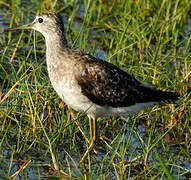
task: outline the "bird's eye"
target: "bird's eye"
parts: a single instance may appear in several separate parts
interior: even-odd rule
[[[41,19],[40,17],[38,20],[39,23],[42,23],[43,21],[42,17]]]

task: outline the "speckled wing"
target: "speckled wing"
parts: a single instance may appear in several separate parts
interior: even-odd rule
[[[75,75],[76,79],[82,90],[82,94],[89,98],[92,102],[98,105],[104,106],[105,105],[113,107],[126,107],[137,103],[158,102],[162,102],[158,104],[173,103],[178,99],[179,95],[178,93],[168,92],[164,92],[156,89],[137,80],[126,72],[111,64],[105,61],[100,60],[90,55],[86,54],[83,58],[84,63],[80,63]]]

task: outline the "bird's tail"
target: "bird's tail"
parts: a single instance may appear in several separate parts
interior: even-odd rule
[[[161,105],[166,104],[175,104],[180,98],[180,94],[176,92],[170,92],[164,91],[160,91],[158,99]]]
[[[179,99],[180,98],[180,94],[176,92],[172,92],[164,91],[159,90],[152,86],[148,85],[144,83],[144,85],[142,82],[141,86],[140,86],[137,88],[140,93],[141,91],[143,95],[138,97],[137,101],[142,102],[156,102],[156,103],[161,105],[168,104],[172,104],[176,103]]]

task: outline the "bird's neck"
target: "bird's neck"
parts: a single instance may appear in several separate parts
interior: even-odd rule
[[[46,44],[46,50],[48,53],[52,53],[56,52],[61,51],[66,48],[68,47],[67,42],[67,41],[64,35],[56,34],[56,33],[54,34],[45,36]]]
[[[47,64],[49,75],[51,80],[54,79],[55,79],[53,74],[57,73],[57,72],[61,71],[65,72],[65,67],[67,71],[68,65],[68,61],[70,60],[66,57],[68,57],[68,48],[66,39],[64,36],[60,36],[56,34],[55,35],[49,36],[45,36],[46,44],[46,54]],[[62,68],[62,69],[60,68],[61,66]]]

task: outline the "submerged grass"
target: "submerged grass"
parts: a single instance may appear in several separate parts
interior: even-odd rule
[[[133,1],[119,0],[106,1],[102,0],[82,0],[78,1],[68,0],[62,2],[58,1],[10,1],[2,0],[0,4],[0,26],[1,30],[0,43],[0,148],[0,177],[35,178],[40,178],[55,175],[55,170],[60,170],[57,175],[70,177],[96,179],[182,179],[191,178],[190,133],[190,95],[185,93],[190,87],[191,62],[190,39],[190,33],[189,29],[190,23],[191,2],[187,0],[154,0]],[[39,33],[27,32],[18,32],[10,33],[4,31],[5,28],[31,22],[36,14],[46,10],[60,11],[64,18],[66,31],[71,47],[85,51],[110,62],[129,72],[139,79],[153,84],[160,89],[180,92],[182,97],[177,105],[170,105],[143,110],[139,115],[126,118],[107,118],[99,119],[98,127],[101,136],[95,149],[86,163],[86,172],[77,164],[88,146],[86,139],[89,135],[87,116],[69,110],[54,91],[48,79],[45,58],[45,45],[43,37]]]

